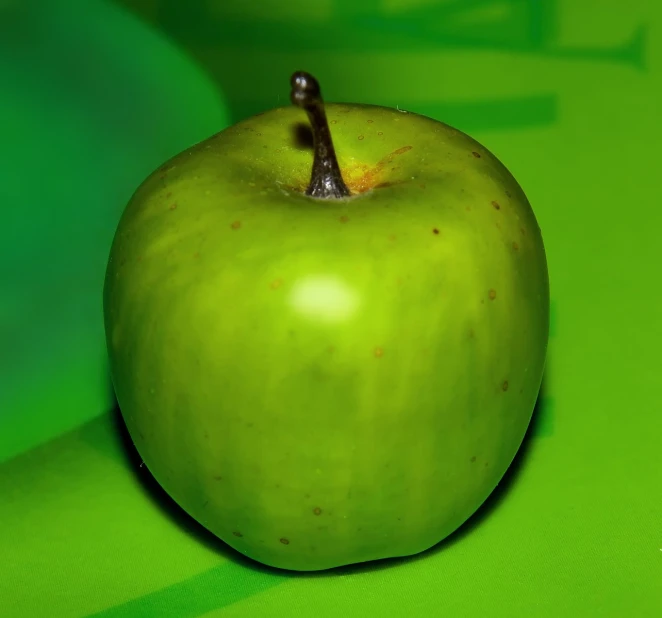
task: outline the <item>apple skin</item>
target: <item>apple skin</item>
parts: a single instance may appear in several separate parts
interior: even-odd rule
[[[343,175],[356,196],[341,200],[318,200],[302,194],[310,179],[312,151],[296,143],[297,125],[307,125],[305,112],[295,106],[276,109],[246,120],[186,150],[149,176],[132,197],[119,223],[110,254],[104,290],[105,327],[113,382],[121,411],[135,446],[154,477],[183,509],[231,547],[262,564],[298,571],[313,571],[372,560],[416,554],[446,538],[478,509],[511,465],[530,421],[545,365],[549,323],[549,284],[544,245],[534,213],[517,181],[489,151],[468,136],[436,120],[379,106],[326,104],[326,111]]]

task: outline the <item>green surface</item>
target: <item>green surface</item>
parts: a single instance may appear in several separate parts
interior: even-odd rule
[[[1,231],[0,382],[0,617],[132,617],[413,616],[440,615],[556,618],[560,616],[658,618],[662,613],[662,424],[657,383],[662,301],[657,272],[661,263],[658,155],[661,128],[661,7],[648,1],[432,2],[384,0],[370,13],[368,3],[323,1],[312,15],[287,14],[274,2],[241,17],[247,2],[205,2],[182,15],[183,3],[147,1],[134,3],[153,29],[110,18],[110,5],[71,3],[59,19],[32,12],[29,23],[41,25],[36,36],[0,36],[3,80],[3,148],[5,223]],[[280,103],[290,71],[301,68],[317,73],[329,99],[366,101],[427,113],[470,133],[501,158],[526,190],[542,229],[549,260],[552,301],[552,337],[542,400],[524,450],[499,495],[454,539],[414,559],[334,574],[298,576],[256,568],[212,541],[141,481],[145,469],[130,464],[111,417],[97,414],[108,407],[100,303],[104,260],[119,212],[140,179],[166,157],[218,128],[224,120],[212,89],[171,88],[173,45],[182,47],[214,79],[227,98],[232,121]],[[79,93],[71,85],[91,84],[91,77],[75,80],[51,67],[72,39],[83,41],[67,58],[89,59],[113,90],[94,85]],[[335,32],[353,31],[346,39],[304,36],[303,17]],[[130,123],[122,116],[94,115],[88,108],[116,110],[108,92],[119,92],[124,114],[140,108]],[[18,49],[46,50],[29,69],[17,70]],[[190,102],[160,109],[139,86],[147,85],[157,101]],[[11,21],[12,2],[0,5],[3,27]],[[261,69],[259,86],[246,78],[246,67]],[[142,52],[136,40],[152,41],[158,48]],[[52,181],[40,185],[34,178],[50,169]],[[105,204],[105,220],[88,212]],[[108,52],[82,53],[95,43]],[[178,74],[193,75],[184,59]]]

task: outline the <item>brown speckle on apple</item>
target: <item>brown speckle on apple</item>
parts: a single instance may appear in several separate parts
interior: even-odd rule
[[[513,241],[512,246],[512,247],[516,252],[519,248],[519,246],[517,242]]]
[[[285,544],[283,545],[288,545],[290,542],[288,538],[282,537],[284,538],[280,538],[280,543]]]
[[[509,384],[507,380],[505,381],[504,381],[502,385],[502,389],[504,392],[508,390],[509,386]]]
[[[349,221],[349,217],[345,215],[343,215],[339,217],[339,221],[342,223],[345,223]]]
[[[364,136],[363,135],[359,135],[358,138],[358,140],[363,140],[364,138]]]
[[[237,230],[241,227],[241,222],[237,220],[238,221],[234,221],[231,225],[232,229]]]
[[[317,507],[313,509],[313,514],[317,516],[319,516],[322,512],[321,508]]]
[[[490,300],[494,300],[496,297],[496,290],[492,289],[490,289],[488,293]]]
[[[500,208],[500,206],[498,202],[496,201],[492,201],[491,203],[493,207],[497,210],[501,209]]]
[[[376,358],[380,358],[383,356],[384,352],[383,348],[379,347],[378,347],[374,349],[374,355]]]
[[[240,532],[236,530],[234,532],[233,530],[233,535],[237,537],[243,537],[243,534]]]
[[[481,156],[478,152],[474,151],[472,151],[472,155],[476,158],[481,158]]]

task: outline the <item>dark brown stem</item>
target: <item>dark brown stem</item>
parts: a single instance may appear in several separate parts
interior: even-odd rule
[[[330,131],[325,112],[319,84],[313,76],[305,72],[300,71],[294,73],[291,78],[291,102],[307,111],[313,135],[314,157],[310,183],[306,191],[306,195],[323,199],[348,197],[350,192],[342,177],[333,144]]]

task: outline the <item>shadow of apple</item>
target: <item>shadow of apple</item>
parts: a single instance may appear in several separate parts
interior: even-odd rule
[[[127,468],[135,475],[147,496],[157,508],[186,534],[232,561],[247,568],[267,573],[295,577],[328,577],[388,568],[412,561],[423,559],[430,554],[442,551],[453,544],[461,541],[493,514],[507,497],[517,483],[520,475],[528,459],[540,426],[546,413],[547,379],[545,373],[533,412],[531,421],[515,458],[497,486],[479,508],[456,530],[436,545],[416,555],[403,557],[385,559],[338,567],[329,570],[312,572],[302,572],[286,571],[261,564],[241,554],[230,547],[185,512],[160,485],[146,466],[142,465],[142,459],[135,447],[126,426],[116,399],[112,414],[113,423],[120,440],[123,455],[126,459]]]

